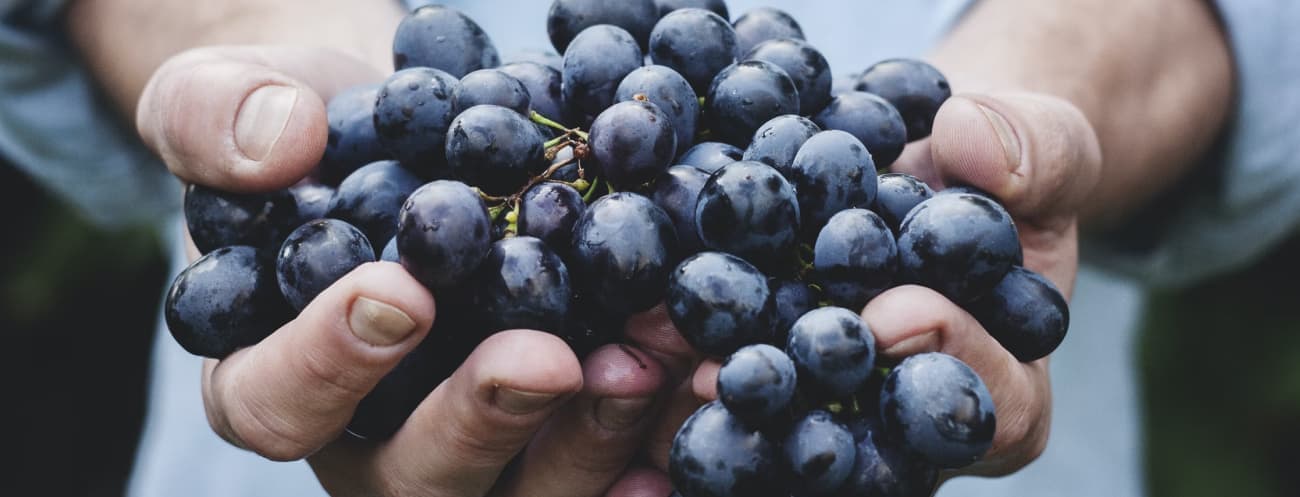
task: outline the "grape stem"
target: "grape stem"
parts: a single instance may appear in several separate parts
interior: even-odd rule
[[[574,135],[585,141],[589,139],[588,133],[576,128],[568,128],[554,120],[546,117],[535,111],[530,111],[529,119],[538,124],[564,132],[566,136],[569,135]]]

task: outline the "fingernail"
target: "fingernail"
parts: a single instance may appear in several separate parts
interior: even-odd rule
[[[260,161],[266,158],[288,124],[292,110],[298,97],[298,89],[284,86],[268,85],[255,90],[245,98],[237,114],[234,130],[236,144],[242,153],[251,160]]]
[[[1019,167],[1021,159],[1021,148],[1019,140],[1009,121],[1003,116],[989,107],[976,103],[975,105],[985,117],[999,139],[1009,166],[1013,170]]]
[[[554,394],[530,392],[526,392],[509,388],[498,387],[496,391],[495,402],[498,407],[511,414],[521,415],[534,413],[548,406],[559,397]]]
[[[607,429],[617,431],[629,428],[643,418],[653,400],[652,398],[632,398],[628,399],[614,398],[604,398],[597,401],[594,408],[594,417],[597,423]]]
[[[357,297],[351,307],[349,317],[349,325],[354,335],[373,346],[388,346],[396,344],[404,340],[415,331],[416,323],[406,314],[396,307],[364,297]]]
[[[937,342],[937,333],[931,332],[909,337],[882,351],[881,354],[888,357],[903,357],[913,355],[920,353],[937,351],[940,348]]]

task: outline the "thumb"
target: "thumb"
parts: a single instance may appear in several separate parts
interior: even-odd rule
[[[162,158],[172,172],[183,180],[233,192],[268,191],[292,185],[311,171],[323,155],[328,135],[325,101],[344,88],[379,79],[381,75],[365,63],[338,52],[319,48],[291,47],[220,46],[189,50],[168,60],[155,72],[143,92],[137,109],[136,124],[143,141]]]

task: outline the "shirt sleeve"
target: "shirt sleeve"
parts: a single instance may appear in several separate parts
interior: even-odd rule
[[[71,204],[90,221],[106,229],[155,223],[177,208],[180,200],[179,184],[140,142],[134,130],[111,109],[63,36],[59,19],[66,1],[52,0],[0,0],[0,155],[35,179],[38,184]]]
[[[1157,287],[1179,287],[1247,266],[1290,237],[1300,222],[1300,95],[1300,24],[1300,3],[1287,0],[1221,0],[1217,3],[1236,64],[1237,92],[1233,113],[1215,152],[1179,186],[1157,200],[1123,230],[1085,243],[1083,254],[1088,261],[1131,275]]]

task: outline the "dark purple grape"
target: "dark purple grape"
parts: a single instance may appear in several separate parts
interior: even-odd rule
[[[682,152],[694,142],[697,124],[700,114],[700,105],[696,93],[682,76],[668,67],[651,65],[637,69],[627,75],[617,88],[616,99],[621,102],[635,100],[637,95],[643,95],[669,117],[677,136],[677,148]]]
[[[762,343],[771,339],[774,322],[774,314],[766,278],[759,270],[744,260],[729,254],[717,252],[704,252],[686,259],[672,272],[667,285],[666,305],[670,319],[682,335],[697,351],[714,356],[725,356],[747,344]]]
[[[847,75],[838,75],[833,77],[831,88],[831,97],[833,98],[848,92],[856,91],[857,80],[860,74],[849,74]]]
[[[802,218],[802,224],[810,234],[822,226],[833,216],[846,209],[870,207],[875,198],[878,186],[875,166],[871,155],[859,140],[849,133],[835,130],[821,132],[807,140],[799,150],[786,175],[797,190]]]
[[[894,284],[898,257],[897,247],[893,234],[878,215],[871,211],[863,209],[849,209],[836,214],[819,233],[814,250],[814,279],[819,283],[827,298],[835,305],[851,309],[861,309],[871,300]]]
[[[697,229],[695,206],[700,192],[708,179],[709,174],[693,166],[680,165],[671,167],[655,181],[652,198],[656,205],[663,209],[673,222],[683,254],[692,254],[700,251],[702,246]]]
[[[582,31],[564,54],[562,74],[562,91],[566,107],[577,116],[596,116],[614,103],[616,91],[622,80],[630,73],[643,65],[642,52],[631,35],[623,29],[610,25],[597,25]]]
[[[533,63],[554,69],[558,72],[562,67],[562,56],[554,51],[550,50],[529,49],[525,49],[514,53],[506,59],[507,63],[501,67],[503,68],[507,65],[526,63]],[[511,74],[522,80],[517,74]]]
[[[295,198],[286,190],[269,193],[240,194],[224,192],[198,184],[190,184],[185,190],[184,213],[189,233],[196,247],[202,255],[223,247],[241,245],[253,246],[259,249],[274,251],[297,223],[299,216]]]
[[[813,410],[796,422],[784,441],[783,446],[785,460],[791,472],[791,486],[801,496],[813,497],[834,495],[849,477],[855,465],[857,450],[853,435],[842,425],[835,421],[827,411]]]
[[[379,85],[364,85],[346,90],[331,98],[326,108],[328,123],[328,137],[325,151],[320,162],[319,171],[321,180],[330,185],[336,185],[357,168],[370,163],[391,158],[380,142],[375,129],[374,118],[376,102],[380,89]]]
[[[856,89],[878,95],[891,103],[902,116],[906,124],[908,142],[929,137],[934,120],[939,108],[952,94],[950,85],[942,73],[932,66],[922,61],[914,59],[892,59],[877,63],[866,70],[858,79]]]
[[[542,182],[527,190],[521,200],[518,221],[519,234],[542,239],[555,253],[566,254],[571,244],[573,227],[587,208],[580,193],[571,186],[556,182]]]
[[[782,115],[768,121],[757,130],[743,156],[743,160],[761,162],[773,167],[784,174],[788,174],[790,167],[803,144],[821,130],[817,125],[807,118],[795,115]]]
[[[430,5],[418,8],[407,15],[399,25],[394,36],[393,49],[395,69],[400,70],[412,67],[428,67],[445,71],[457,79],[475,70],[495,67],[500,64],[499,55],[489,36],[470,18],[457,10],[441,5]]]
[[[749,11],[737,18],[733,24],[737,36],[739,53],[744,54],[765,41],[779,39],[805,39],[804,33],[796,20],[786,12],[771,7],[761,7]]]
[[[580,34],[590,27],[603,24],[616,26],[628,32],[634,38],[641,50],[645,50],[652,28],[659,17],[658,10],[653,0],[629,0],[614,2],[603,0],[555,0],[551,6],[547,21],[547,30],[553,46],[560,54],[566,54],[567,50]]]
[[[934,191],[927,185],[916,177],[903,173],[889,173],[878,176],[878,187],[876,199],[872,207],[897,235],[903,219],[913,208],[934,195]]]
[[[922,458],[907,452],[897,443],[884,437],[879,428],[879,421],[873,414],[855,423],[866,428],[855,434],[856,458],[848,479],[838,493],[845,496],[906,497],[932,495],[937,484],[937,470]]]
[[[276,273],[280,291],[293,309],[301,311],[325,289],[360,265],[376,261],[373,247],[361,231],[345,222],[333,219],[319,219],[303,225],[289,235],[278,254],[276,262]]]
[[[613,316],[625,316],[650,309],[663,299],[668,277],[677,263],[678,243],[671,221],[666,214],[645,197],[630,193],[617,193],[602,198],[591,204],[574,227],[570,271],[584,297]]]
[[[456,288],[466,283],[485,257],[490,247],[491,222],[484,204],[478,193],[462,183],[452,181],[440,180],[424,185],[411,194],[402,207],[398,224],[397,245],[402,264],[416,279],[435,292]]]
[[[924,353],[907,358],[891,371],[883,387],[881,399],[881,413],[884,433],[892,440],[900,441],[905,448],[941,468],[958,469],[976,462],[991,446],[996,428],[995,406],[986,385],[971,368],[954,357],[939,353]]]
[[[373,124],[380,143],[390,155],[424,176],[433,177],[445,174],[444,137],[456,113],[453,107],[453,95],[459,83],[454,75],[436,69],[419,67],[399,71],[389,76],[380,89],[375,106]]]
[[[1022,256],[1017,230],[1010,215],[996,202],[986,197],[970,194],[946,194],[936,196],[919,204],[904,220],[898,238],[900,279],[905,282],[920,284],[938,291],[959,305],[969,303],[985,294],[998,284]]]
[[[877,96],[862,92],[848,92],[833,98],[827,106],[813,118],[822,129],[844,131],[853,135],[861,141],[872,155],[877,168],[887,168],[898,158],[907,142],[906,129],[901,115],[885,100]]]
[[[529,89],[519,80],[503,71],[495,69],[482,69],[470,73],[462,77],[453,94],[453,107],[457,115],[472,107],[479,105],[495,105],[508,108],[526,116],[530,114],[531,96]]]
[[[787,261],[798,240],[800,212],[794,189],[779,172],[767,165],[756,162],[736,162],[717,171],[707,181],[698,198],[696,210],[699,237],[706,248],[733,254],[743,258],[761,268],[775,268]]]
[[[695,145],[683,153],[677,163],[696,167],[708,173],[712,173],[729,164],[742,160],[743,151],[735,146],[726,143],[716,142],[703,142]]]
[[[422,184],[421,180],[394,161],[380,161],[359,169],[342,182],[331,201],[327,217],[342,220],[361,230],[371,242],[373,250],[380,251],[386,241],[396,235],[399,212],[408,195]]]
[[[815,114],[825,107],[831,99],[832,76],[828,61],[817,49],[804,40],[785,38],[769,40],[757,45],[742,57],[746,60],[763,60],[781,67],[793,81],[800,95],[800,113],[807,115]]]
[[[174,339],[189,353],[209,358],[222,359],[239,349],[256,344],[289,320],[291,313],[277,287],[273,268],[259,256],[257,249],[247,246],[222,247],[200,258],[179,274],[172,284],[165,301],[165,321]]]
[[[797,388],[797,375],[794,363],[781,349],[765,344],[756,344],[743,347],[731,354],[719,369],[716,388],[719,401],[732,413],[753,425],[762,425],[765,421],[774,419],[791,408]]]
[[[967,307],[985,329],[1007,350],[1022,362],[1031,362],[1048,356],[1064,341],[1069,325],[1069,307],[1064,297],[1051,282],[1039,274],[1016,265],[1007,274],[989,293]]]
[[[674,486],[682,495],[690,497],[785,497],[789,495],[782,483],[779,447],[762,433],[748,428],[719,402],[715,401],[703,406],[687,419],[675,436],[669,456],[669,475]]]
[[[335,188],[324,185],[305,182],[289,188],[289,192],[294,198],[297,209],[297,224],[300,225],[309,221],[326,217],[331,202],[336,192]]]
[[[618,316],[613,316],[596,306],[588,304],[589,300],[584,298],[576,292],[571,298],[569,319],[564,329],[559,335],[571,348],[580,360],[600,347],[608,344],[619,343],[623,336],[625,321],[624,317]]]
[[[529,93],[532,110],[550,119],[563,123],[569,123],[571,119],[564,104],[561,87],[562,79],[560,69],[534,62],[516,62],[501,66],[498,70],[513,77],[523,84]]]
[[[571,290],[568,271],[558,255],[539,239],[527,236],[505,238],[493,244],[475,279],[477,300],[482,320],[490,332],[512,329],[526,329],[560,333],[568,319]]]
[[[818,308],[822,297],[818,291],[805,282],[789,279],[776,279],[769,284],[772,289],[776,323],[774,336],[771,343],[783,348],[788,341],[789,330],[798,319],[811,310]]]
[[[508,108],[491,105],[482,105],[468,109],[456,117],[446,135],[446,153],[448,164],[457,177],[491,195],[512,195],[525,185],[533,175],[540,173],[546,166],[544,144],[545,138],[529,119]]]
[[[647,183],[659,176],[669,167],[676,154],[677,137],[670,120],[656,105],[646,101],[633,100],[615,104],[600,114],[591,126],[588,145],[593,162],[599,167],[601,176],[618,186],[632,187]]]
[[[765,61],[750,60],[729,66],[720,72],[709,87],[704,112],[706,124],[719,140],[738,146],[747,146],[757,130],[766,122],[780,115],[799,113],[799,95],[793,81],[780,67]]]
[[[397,238],[393,236],[384,247],[381,253],[380,260],[385,262],[400,263],[400,256],[397,249]]]
[[[795,363],[803,392],[815,398],[838,399],[846,398],[857,392],[865,385],[873,371],[875,363],[875,338],[865,321],[855,312],[839,307],[824,307],[808,312],[792,326],[786,352]]]
[[[729,12],[725,0],[654,0],[660,16],[664,16],[675,10],[687,8],[697,8],[706,9],[711,11],[724,19],[729,19]]]
[[[695,8],[688,8],[673,11],[659,20],[650,36],[650,55],[655,64],[666,66],[678,72],[689,82],[696,92],[701,94],[707,91],[715,76],[725,68],[735,63],[738,53],[735,32],[727,20],[708,10]]]

